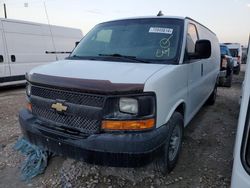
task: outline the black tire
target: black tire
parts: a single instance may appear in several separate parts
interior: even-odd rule
[[[233,74],[233,70],[230,75],[226,78],[226,81],[224,85],[227,87],[231,87],[232,86]]]
[[[218,80],[218,86],[219,86],[223,87],[225,84],[225,82],[226,78],[224,77],[220,77]]]
[[[215,103],[217,96],[217,84],[216,84],[213,91],[209,97],[206,102],[208,105],[213,105]]]
[[[240,71],[240,65],[238,65],[236,70],[234,70],[234,74],[239,75]]]
[[[169,173],[173,170],[177,163],[181,149],[182,145],[183,135],[183,129],[184,125],[183,116],[178,112],[174,112],[174,113],[170,119],[166,126],[169,126],[169,133],[167,136],[166,142],[165,143],[160,154],[160,155],[155,162],[155,170],[159,172],[163,175],[165,175]]]

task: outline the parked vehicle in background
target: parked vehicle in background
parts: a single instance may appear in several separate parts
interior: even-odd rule
[[[239,74],[241,65],[242,57],[242,49],[241,44],[237,43],[225,43],[229,49],[231,54],[235,61],[234,62],[234,72],[235,74]]]
[[[68,56],[75,46],[75,43],[80,40],[83,36],[81,30],[77,29],[57,26],[52,26],[44,24],[8,19],[0,19],[0,86],[22,83],[26,82],[25,81],[25,73],[29,71],[36,66],[44,64],[49,62],[58,60],[63,59]]]
[[[235,145],[234,156],[234,160],[232,176],[231,187],[234,188],[249,188],[250,186],[250,52],[248,52],[247,68],[246,69],[243,90],[243,94],[242,98],[239,118],[238,123],[237,133]]]
[[[223,44],[220,45],[221,58],[220,71],[219,84],[220,86],[224,86],[231,87],[233,76],[234,62],[233,57],[232,57],[230,52],[227,46]]]
[[[247,60],[247,56],[248,48],[243,47],[242,50],[242,64],[246,64]]]
[[[107,22],[99,24],[86,35],[67,59],[35,68],[27,76],[27,90],[28,108],[20,111],[19,119],[24,137],[32,143],[59,154],[102,165],[119,166],[142,166],[157,158],[156,167],[162,173],[170,172],[176,165],[182,144],[183,136],[183,130],[206,101],[210,105],[215,104],[220,64],[220,50],[217,36],[207,28],[199,23],[189,18],[175,17],[161,17],[134,18]]]

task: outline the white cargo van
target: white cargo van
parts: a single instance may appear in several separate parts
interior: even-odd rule
[[[240,112],[238,124],[237,133],[234,152],[234,160],[232,178],[231,187],[234,188],[249,188],[250,186],[250,50],[248,53],[246,69],[244,82],[243,89],[243,94],[242,96]]]
[[[175,17],[163,17],[156,17],[135,18],[112,21],[99,24],[85,36],[67,59],[35,68],[27,75],[27,108],[20,111],[19,119],[23,134],[30,142],[50,151],[96,164],[116,166],[139,166],[158,158],[156,165],[159,170],[164,173],[171,171],[176,164],[182,146],[183,130],[188,124],[204,103],[213,104],[216,98],[217,84],[220,68],[220,49],[218,40],[215,34],[203,25],[189,18]]]
[[[237,43],[225,43],[229,49],[232,56],[234,60],[234,72],[235,74],[239,74],[241,65],[242,57],[242,49],[241,44]]]
[[[25,73],[29,71],[36,66],[61,59],[63,59],[68,56],[75,46],[75,43],[80,40],[83,36],[81,30],[77,29],[57,26],[51,26],[44,24],[22,21],[7,19],[0,19],[0,86],[19,83],[24,82],[25,78]]]

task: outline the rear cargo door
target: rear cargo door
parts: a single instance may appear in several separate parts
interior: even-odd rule
[[[4,82],[3,78],[10,76],[8,60],[7,59],[5,44],[4,39],[3,30],[1,26],[0,27],[0,83]]]

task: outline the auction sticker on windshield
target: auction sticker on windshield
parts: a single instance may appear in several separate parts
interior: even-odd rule
[[[166,28],[156,27],[152,27],[149,29],[149,33],[157,33],[172,34],[173,33],[173,29],[171,28]]]

